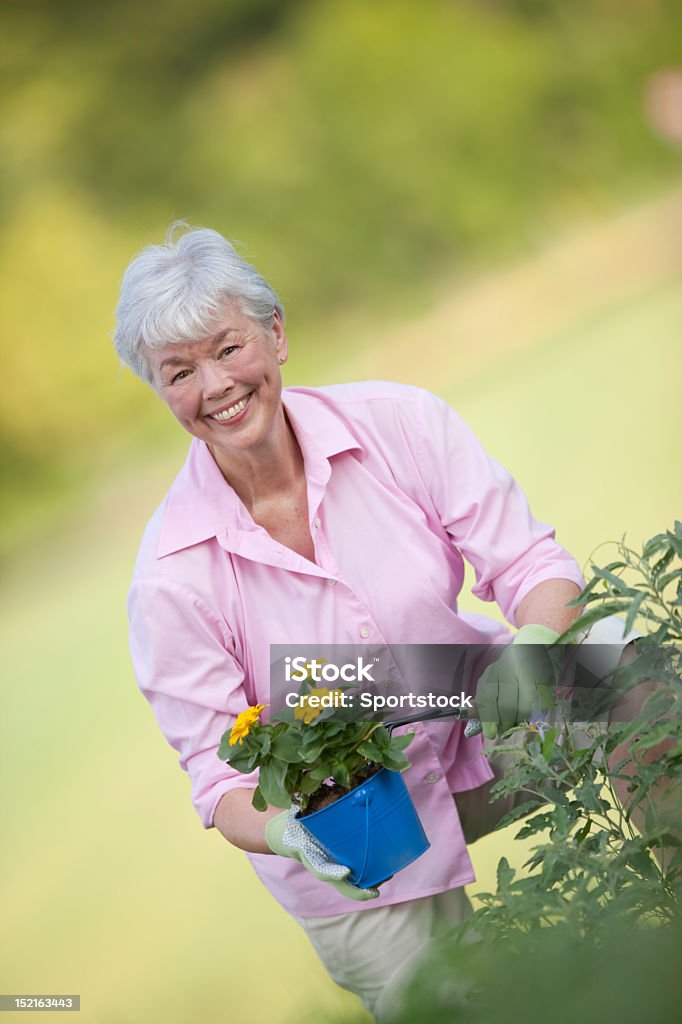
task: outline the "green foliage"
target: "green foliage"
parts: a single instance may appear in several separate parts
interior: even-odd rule
[[[263,811],[269,805],[287,809],[294,800],[305,813],[313,795],[330,781],[347,790],[354,788],[365,778],[371,764],[400,772],[410,766],[404,751],[411,741],[412,733],[392,736],[380,722],[341,720],[335,707],[320,709],[308,706],[300,717],[285,721],[253,724],[241,743],[230,743],[232,729],[222,736],[218,756],[240,772],[247,774],[259,768],[259,782],[253,797],[253,807]]]
[[[599,939],[585,939],[572,933],[566,925],[537,928],[523,935],[520,931],[515,946],[457,942],[456,936],[447,936],[431,946],[428,963],[422,966],[402,1001],[400,1010],[387,1018],[391,1024],[514,1024],[525,1024],[547,1016],[553,1024],[602,1024],[616,1020],[620,1024],[671,1024],[678,1019],[682,996],[682,983],[679,966],[682,961],[682,921],[656,928],[631,927],[620,917],[603,910]]]
[[[587,607],[579,619],[560,639],[565,642],[575,638],[580,631],[606,615],[619,614],[625,617],[624,632],[629,632],[637,622],[647,631],[646,643],[657,644],[682,641],[682,522],[676,521],[673,529],[656,535],[644,544],[640,553],[629,548],[623,539],[618,546],[618,558],[603,567],[591,565],[592,577],[582,593],[571,605]]]
[[[676,155],[654,137],[643,115],[642,97],[647,76],[677,58],[673,42],[682,25],[679,9],[624,0],[617,11],[607,3],[438,2],[375,4],[329,0],[315,4],[292,0],[203,0],[191,6],[152,0],[144,6],[123,0],[65,18],[54,4],[4,15],[9,69],[5,86],[8,117],[36,125],[33,138],[18,128],[10,138],[5,162],[7,218],[31,189],[53,179],[78,192],[109,222],[126,224],[139,244],[157,238],[173,215],[212,225],[247,243],[249,252],[281,291],[299,322],[403,292],[415,279],[502,249],[516,248],[560,215],[563,204],[582,213],[611,209],[616,198],[677,175]],[[54,116],[33,108],[54,94]]]
[[[477,894],[481,907],[438,948],[408,993],[406,1008],[423,999],[420,1017],[427,1021],[498,1020],[490,1008],[498,998],[481,985],[483,963],[497,974],[502,963],[536,986],[528,962],[543,956],[549,945],[573,958],[578,948],[589,949],[592,961],[605,957],[615,931],[621,936],[636,932],[640,945],[664,934],[680,948],[682,871],[682,693],[681,629],[682,523],[676,522],[673,528],[650,539],[638,554],[621,542],[618,559],[602,567],[592,565],[592,577],[575,603],[586,609],[562,639],[575,640],[586,626],[615,612],[651,631],[635,643],[635,658],[615,671],[611,683],[610,706],[618,709],[634,688],[646,682],[649,694],[633,716],[613,717],[607,727],[574,723],[565,716],[558,726],[532,736],[523,725],[509,732],[509,742],[499,745],[492,756],[510,755],[510,767],[493,789],[493,799],[521,791],[527,798],[499,822],[498,829],[522,821],[516,840],[537,839],[520,875],[502,858],[498,864],[496,892]],[[629,794],[623,805],[615,792],[619,786]],[[426,995],[424,977],[428,977],[431,996]]]
[[[494,942],[509,940],[543,920],[547,924],[565,921],[576,934],[595,935],[605,904],[615,904],[622,914],[666,921],[676,916],[682,875],[682,836],[660,811],[661,796],[667,790],[670,804],[682,796],[682,676],[679,643],[682,638],[682,523],[676,522],[673,529],[649,539],[639,554],[620,542],[618,559],[603,567],[592,565],[592,578],[574,603],[586,609],[562,639],[574,641],[587,626],[608,615],[622,614],[627,631],[637,622],[649,633],[636,642],[636,658],[613,673],[608,698],[613,708],[637,686],[654,678],[658,684],[631,720],[612,720],[604,731],[599,725],[576,726],[565,718],[560,728],[549,729],[540,740],[498,746],[496,754],[512,754],[512,767],[493,789],[494,796],[524,791],[530,800],[500,821],[499,829],[522,817],[525,821],[516,838],[540,838],[525,866],[530,874],[518,878],[504,861],[499,869],[497,893],[478,896],[483,904],[471,926]],[[613,788],[619,779],[628,787],[628,809],[623,808]],[[645,810],[644,829],[636,830],[632,822],[633,811],[640,806]],[[647,754],[664,740],[668,747],[652,761]],[[625,750],[628,754],[614,762],[614,753]]]

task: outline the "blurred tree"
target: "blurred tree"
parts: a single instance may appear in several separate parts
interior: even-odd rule
[[[521,249],[578,216],[605,213],[679,175],[679,155],[654,135],[643,112],[642,89],[653,73],[674,63],[682,25],[682,5],[663,0],[424,0],[419,5],[405,0],[198,0],[190,6],[179,0],[82,5],[79,0],[6,2],[0,6],[4,45],[0,137],[0,261],[5,362],[17,384],[0,421],[14,451],[32,460],[43,439],[27,387],[50,415],[52,458],[66,460],[122,423],[134,430],[135,412],[145,407],[143,392],[117,380],[107,336],[120,273],[132,252],[160,237],[171,219],[214,225],[235,240],[277,287],[302,333],[314,330],[323,348],[326,334],[318,325],[350,312],[408,301],[438,279]]]

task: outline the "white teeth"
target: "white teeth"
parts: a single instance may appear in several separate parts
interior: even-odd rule
[[[214,414],[213,418],[219,421],[225,421],[231,419],[243,410],[247,403],[247,398],[244,398],[233,406],[226,410],[216,414]]]

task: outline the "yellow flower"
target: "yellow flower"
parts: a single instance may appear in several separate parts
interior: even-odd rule
[[[326,688],[313,688],[309,694],[305,694],[301,696],[300,701],[294,712],[294,718],[298,720],[303,720],[304,724],[308,724],[318,717],[321,712],[326,709],[317,698],[313,705],[310,702],[310,697],[320,698],[330,696],[333,698],[330,706],[337,707],[343,707],[343,696],[342,691],[338,689],[331,691]]]
[[[248,735],[253,725],[257,723],[261,713],[268,705],[259,704],[251,707],[239,714],[231,730],[229,741],[229,746],[234,746],[237,742],[241,745],[244,737]]]

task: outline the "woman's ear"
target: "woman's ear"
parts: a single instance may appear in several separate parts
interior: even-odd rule
[[[285,363],[288,357],[288,343],[285,330],[279,312],[275,309],[272,330],[272,335],[279,364]]]

